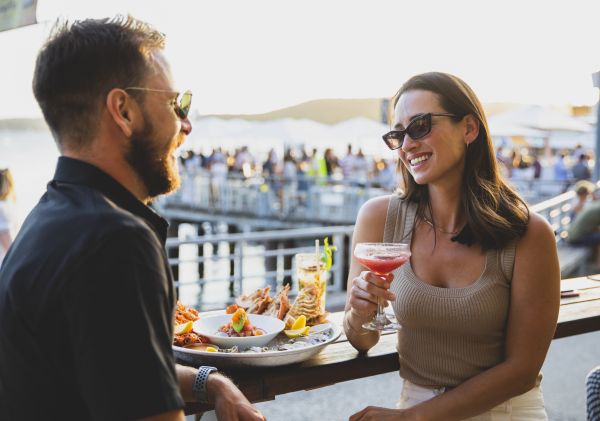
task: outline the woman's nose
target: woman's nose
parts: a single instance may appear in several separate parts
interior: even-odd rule
[[[411,138],[408,134],[405,134],[403,140],[402,146],[401,149],[405,152],[411,150],[415,146],[417,142]]]

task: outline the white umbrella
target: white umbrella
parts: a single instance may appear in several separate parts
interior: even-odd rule
[[[493,116],[490,120],[497,122],[513,129],[518,128],[526,128],[546,132],[558,131],[575,132],[588,132],[591,128],[590,124],[580,119],[573,117],[566,113],[554,107],[546,107],[538,105],[531,105]],[[516,135],[528,136],[523,130],[523,133],[513,133]]]

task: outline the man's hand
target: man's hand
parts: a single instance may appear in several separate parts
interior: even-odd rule
[[[231,380],[217,373],[213,373],[209,375],[207,385],[209,401],[214,403],[217,419],[229,421],[266,421],[265,417],[255,408],[251,404]]]

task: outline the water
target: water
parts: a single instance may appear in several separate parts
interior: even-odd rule
[[[179,298],[182,303],[206,310],[214,308],[223,308],[223,303],[230,301],[228,281],[213,281],[205,284],[203,294],[199,295],[201,290],[198,285],[189,285],[181,286],[179,292]],[[264,246],[252,245],[245,245],[243,252],[247,257],[243,258],[244,272],[244,277],[240,290],[236,288],[235,295],[249,294],[257,289],[265,286],[265,269],[264,258],[259,256],[264,252]],[[204,262],[204,277],[209,280],[227,277],[230,271],[229,258],[229,245],[225,243],[204,245],[204,256],[208,257]],[[179,279],[182,283],[195,281],[198,277],[197,264],[191,261],[179,263]],[[198,246],[188,244],[180,247],[180,260],[194,260],[198,255]],[[190,224],[181,224],[179,231],[179,238],[183,239],[196,233],[196,227]]]
[[[15,183],[17,216],[21,223],[29,212],[30,212],[46,189],[46,183],[52,179],[59,153],[51,135],[48,131],[25,130],[0,130],[0,167],[9,167],[12,171]]]

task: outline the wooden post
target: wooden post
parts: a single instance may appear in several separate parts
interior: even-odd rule
[[[229,290],[230,298],[235,298],[235,281],[233,280],[229,282]],[[228,223],[228,233],[231,234],[241,233],[240,229],[235,225],[231,224],[230,226]],[[230,258],[230,268],[229,273],[231,277],[235,277],[235,260],[237,259]],[[230,241],[229,246],[229,251],[230,257],[235,255],[236,243]]]
[[[292,264],[293,255],[286,254],[283,258],[283,266],[284,264],[283,271],[291,270]],[[287,240],[283,242],[283,247],[287,249],[288,248],[294,248],[296,245],[296,241],[292,240]],[[288,285],[292,286],[292,275],[285,275],[283,281],[283,286]]]
[[[277,263],[278,259],[277,256],[266,256],[264,264],[265,272],[277,271]],[[267,275],[265,280],[267,285],[271,287],[271,291],[275,292],[277,285],[277,275],[275,274],[273,275]],[[281,243],[277,241],[266,241],[264,246],[266,252],[269,251],[278,249]]]
[[[204,261],[199,261],[197,264],[197,279],[203,279],[205,274],[204,267]],[[200,304],[203,300],[204,288],[204,282],[199,285],[199,290],[197,298],[197,302]],[[196,224],[196,229],[198,237],[206,235],[202,223],[198,223],[200,224]],[[197,249],[197,257],[201,258],[204,257],[204,244],[198,244]]]

